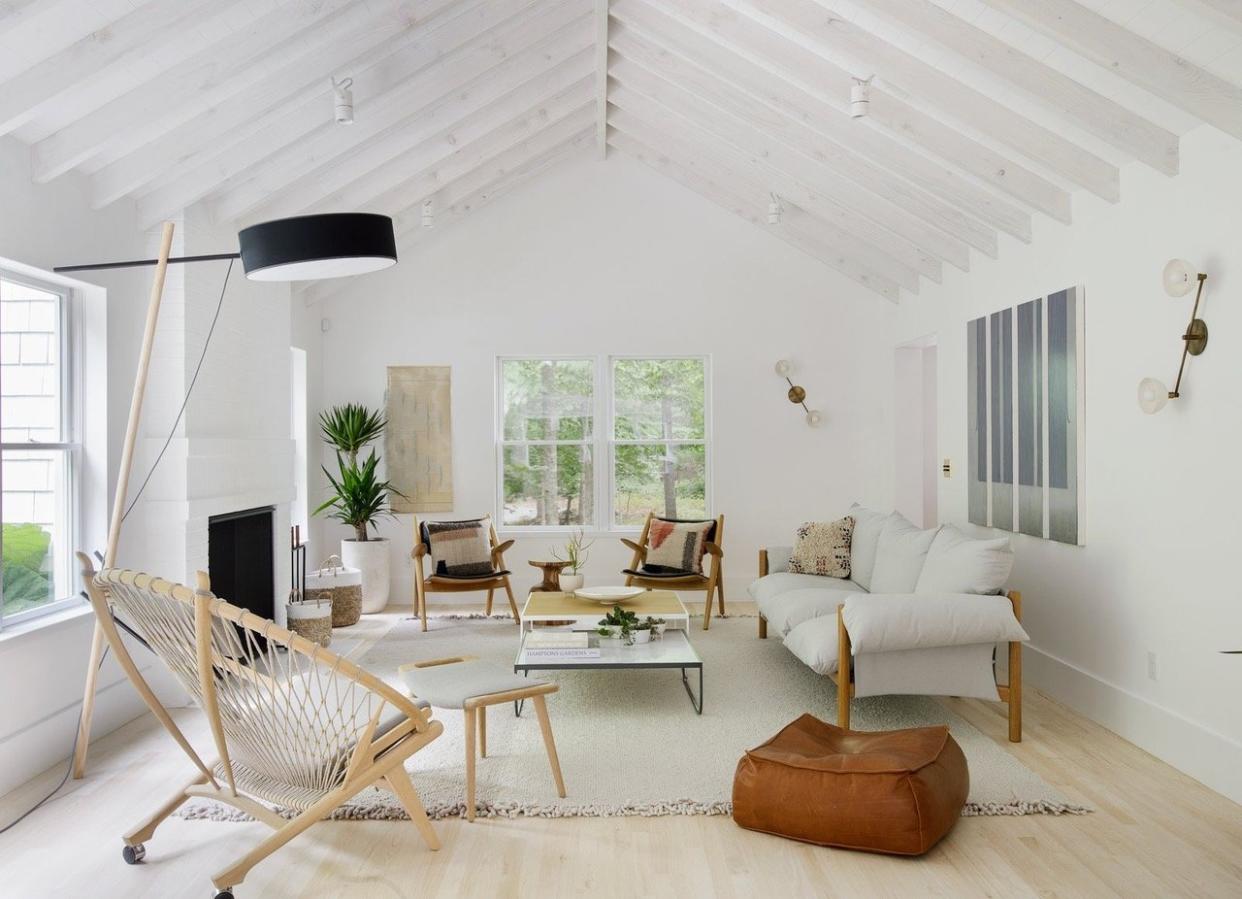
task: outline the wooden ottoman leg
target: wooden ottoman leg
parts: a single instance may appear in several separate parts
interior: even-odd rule
[[[532,697],[549,760],[559,796],[564,799],[566,792],[546,705],[545,696],[541,694]]]
[[[487,710],[487,706],[479,706],[477,709],[478,723],[478,731],[479,753],[480,758],[485,758],[487,755],[487,740],[486,736]]]
[[[475,780],[476,768],[476,709],[467,707],[463,709],[465,736],[466,788],[466,816],[468,821],[474,821],[476,811],[475,806],[476,784]]]

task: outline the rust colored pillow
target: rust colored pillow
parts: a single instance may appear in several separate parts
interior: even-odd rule
[[[945,726],[870,733],[844,730],[804,714],[757,748],[748,751],[736,768],[733,790],[733,819],[742,827],[816,844],[902,855],[921,855],[933,847],[956,824],[968,795],[969,778],[965,757]]]

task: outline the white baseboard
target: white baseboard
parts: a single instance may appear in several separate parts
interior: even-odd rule
[[[1242,745],[1176,712],[1145,699],[1028,643],[1023,668],[1026,683],[1094,721],[1216,791],[1236,802],[1242,803]]]

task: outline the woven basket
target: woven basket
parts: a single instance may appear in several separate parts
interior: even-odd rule
[[[362,607],[362,597],[361,570],[345,567],[338,556],[333,555],[324,561],[319,570],[306,574],[306,594],[308,599],[326,599],[332,602],[332,627],[346,627],[356,624],[360,619]]]
[[[330,599],[317,598],[299,602],[292,602],[287,605],[287,619],[289,630],[326,648],[330,643],[332,629],[333,607]]]

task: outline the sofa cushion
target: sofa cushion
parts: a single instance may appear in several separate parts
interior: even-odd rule
[[[768,566],[767,570],[769,574],[789,571],[789,564],[793,549],[792,546],[769,546],[765,548],[768,560]]]
[[[793,590],[816,588],[823,590],[844,590],[852,592],[865,592],[860,586],[851,580],[841,579],[830,579],[816,575],[796,574],[785,570],[759,578],[751,583],[748,590],[752,598],[759,604]]]
[[[881,513],[864,507],[856,503],[850,509],[849,514],[854,520],[854,528],[851,536],[850,557],[850,578],[866,590],[870,590],[876,557],[876,551],[879,538],[885,524],[893,513]]]
[[[1002,592],[1012,568],[1014,557],[1008,537],[983,540],[971,539],[954,525],[943,525],[931,545],[915,588],[915,594],[941,593],[997,594]]]
[[[792,654],[818,674],[823,675],[835,674],[838,666],[838,635],[836,614],[832,614],[806,620],[790,630],[784,637],[784,645]]]
[[[789,571],[794,573],[813,574],[838,579],[848,578],[850,574],[850,548],[853,519],[847,516],[832,522],[806,522],[797,529],[795,542],[789,564]]]
[[[868,588],[869,592],[890,594],[913,593],[923,567],[929,548],[936,535],[936,529],[922,530],[899,514],[894,513],[886,522],[878,540],[874,567]]]
[[[905,650],[1029,640],[1028,635],[1014,616],[1011,602],[1006,597],[966,594],[883,595],[870,593],[861,602],[856,598],[846,600],[843,614],[854,654],[899,652]]]
[[[831,580],[833,584],[843,585],[843,589],[827,589],[822,586],[788,591],[758,603],[759,612],[768,622],[768,627],[781,637],[804,621],[825,615],[835,616],[837,608],[849,597],[863,592],[849,580]]]

